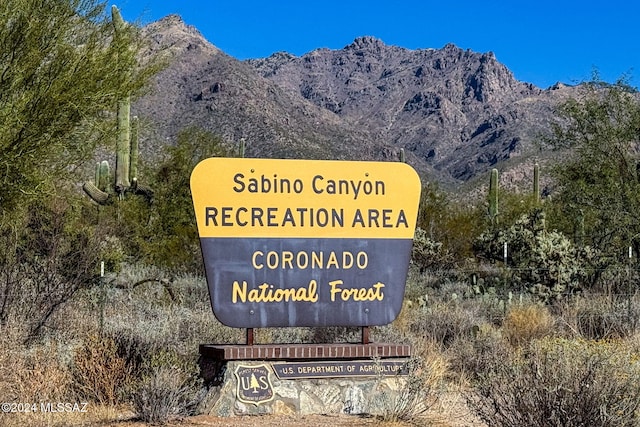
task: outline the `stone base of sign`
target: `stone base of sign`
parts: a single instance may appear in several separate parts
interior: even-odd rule
[[[200,350],[200,364],[201,374],[209,392],[199,408],[201,413],[219,416],[230,416],[276,414],[297,414],[301,415],[322,414],[382,415],[396,404],[402,397],[407,385],[406,363],[411,355],[411,347],[407,345],[385,344],[354,344],[286,345],[201,345]]]

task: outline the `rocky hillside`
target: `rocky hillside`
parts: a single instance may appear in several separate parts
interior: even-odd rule
[[[143,136],[147,149],[152,150],[173,139],[183,127],[196,126],[221,136],[231,144],[246,139],[248,157],[394,160],[402,146],[406,151],[408,161],[426,178],[449,184],[464,182],[509,159],[523,158],[531,154],[536,139],[548,130],[553,105],[575,89],[561,85],[544,90],[515,79],[510,71],[490,53],[477,53],[448,44],[441,49],[412,50],[387,45],[373,37],[362,37],[340,50],[319,49],[298,57],[285,53],[276,53],[265,59],[238,61],[218,49],[174,15],[143,28],[150,45],[147,55],[166,55],[171,64],[157,76],[154,87],[134,105],[134,111],[155,130]]]

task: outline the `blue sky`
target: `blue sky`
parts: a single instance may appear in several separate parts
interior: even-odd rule
[[[625,75],[630,76],[630,84],[640,87],[640,3],[633,0],[583,1],[512,1],[398,0],[394,2],[373,0],[363,1],[264,1],[121,0],[108,2],[119,6],[126,20],[146,24],[173,13],[180,15],[186,23],[195,27],[212,43],[229,55],[239,59],[266,57],[277,51],[285,51],[299,56],[317,48],[341,49],[360,36],[374,36],[389,44],[411,49],[440,48],[449,43],[478,52],[491,52],[514,73],[517,79],[545,88],[558,81],[571,84],[590,79],[595,68],[603,80],[612,82]]]

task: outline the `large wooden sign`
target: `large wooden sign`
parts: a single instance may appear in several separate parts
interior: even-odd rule
[[[403,163],[217,158],[209,158],[198,164],[191,175],[191,188],[213,313],[223,324],[236,327],[331,326],[364,326],[388,324],[396,318],[401,309],[414,232],[421,187],[420,179],[411,167]]]

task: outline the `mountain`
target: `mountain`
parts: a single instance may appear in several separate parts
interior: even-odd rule
[[[205,39],[196,29],[185,24],[178,16],[173,15],[144,27],[143,33],[150,45],[145,55],[164,55],[169,61],[168,67],[158,74],[150,91],[133,105],[133,110],[154,132],[141,135],[148,150],[157,150],[160,145],[173,140],[183,127],[196,126],[217,134],[232,144],[245,138],[248,157],[380,160],[397,160],[400,148],[404,148],[409,161],[424,178],[447,185],[463,183],[504,162],[527,158],[535,152],[535,140],[548,131],[555,103],[574,92],[575,88],[559,84],[544,90],[520,81],[491,53],[477,53],[448,44],[441,49],[408,49],[388,45],[374,37],[362,37],[340,50],[318,49],[299,57],[283,52],[261,59],[239,61],[226,54]]]
[[[179,17],[173,15],[144,28],[144,34],[150,44],[148,55],[162,55],[168,58],[170,65],[158,74],[153,85],[145,96],[135,102],[131,110],[143,120],[150,123],[154,133],[145,137],[151,146],[173,140],[181,129],[190,126],[200,127],[231,141],[247,140],[247,157],[316,158],[353,158],[357,151],[378,150],[378,146],[368,139],[367,132],[355,129],[339,117],[303,98],[282,89],[275,83],[264,78],[248,63],[239,61],[225,54],[203,38],[194,28],[185,25]]]

